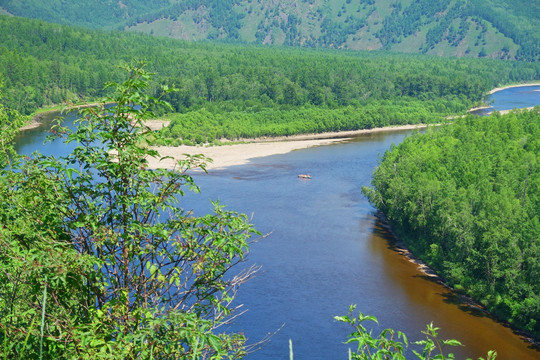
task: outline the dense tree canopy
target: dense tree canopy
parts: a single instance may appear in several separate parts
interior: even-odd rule
[[[380,165],[376,170],[372,182],[374,189],[363,188],[371,202],[386,215],[413,251],[443,276],[448,283],[473,297],[502,319],[540,337],[540,165],[540,107],[535,110],[480,118],[471,116],[440,128],[432,129],[425,134],[412,136],[385,154]]]
[[[199,44],[127,33],[88,30],[30,20],[0,16],[0,72],[3,76],[4,104],[26,115],[45,105],[99,97],[107,94],[102,85],[108,79],[117,80],[121,73],[118,66],[137,58],[146,60],[150,71],[156,72],[157,82],[180,90],[166,96],[176,112],[184,113],[193,112],[184,116],[176,135],[193,142],[199,134],[205,142],[221,136],[234,138],[243,136],[276,135],[369,127],[391,124],[427,121],[431,113],[434,121],[448,114],[461,113],[480,100],[485,92],[499,84],[539,79],[540,63],[470,59],[443,58],[385,53],[350,52],[212,44]],[[226,122],[206,132],[193,133],[194,118],[205,115],[204,124]],[[183,136],[188,129],[191,137]],[[343,116],[339,121],[331,120]]]
[[[462,110],[462,102],[449,100],[431,100],[421,101],[407,96],[396,101],[384,100],[366,102],[363,106],[350,106],[334,108],[320,107],[309,105],[291,108],[286,106],[265,107],[255,106],[243,110],[237,109],[233,106],[216,108],[205,108],[180,114],[175,114],[168,116],[172,121],[162,132],[173,144],[212,143],[223,138],[230,139],[239,139],[278,136],[286,136],[310,133],[345,131],[408,124],[433,123],[445,121],[445,116]]]

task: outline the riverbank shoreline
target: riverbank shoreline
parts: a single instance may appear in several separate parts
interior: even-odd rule
[[[472,109],[467,110],[467,113],[469,113],[480,110],[488,109],[491,107],[486,105],[485,106],[481,106],[470,108]]]
[[[155,148],[162,156],[168,159],[161,160],[154,158],[148,158],[149,168],[166,168],[171,169],[176,167],[179,160],[185,159],[187,155],[201,154],[213,161],[206,164],[206,170],[221,169],[230,166],[247,164],[251,159],[287,153],[292,151],[316,146],[327,145],[339,141],[344,141],[365,134],[390,131],[411,130],[425,128],[427,124],[407,125],[348,131],[330,132],[315,134],[305,134],[289,136],[269,137],[250,139],[238,139],[243,144],[225,144],[221,146],[189,146],[183,145],[175,147],[160,146]],[[34,116],[30,123],[21,128],[22,131],[39,127],[41,123],[40,119],[53,113],[59,113],[66,110],[70,111],[86,107],[98,106],[99,103],[86,104],[67,107],[63,109],[53,109],[41,112]],[[147,121],[146,125],[153,130],[159,130],[169,125],[169,121],[156,119]],[[511,85],[493,89],[488,94],[510,88],[524,86],[540,86],[540,83],[529,83],[531,84]],[[482,106],[467,110],[469,112],[490,107]],[[503,110],[501,114],[508,112]]]
[[[274,155],[283,154],[296,150],[317,146],[328,145],[332,143],[343,141],[366,134],[393,131],[414,130],[438,125],[417,124],[419,125],[406,125],[338,132],[328,132],[316,134],[305,134],[288,136],[256,138],[252,139],[238,139],[245,143],[216,146],[190,146],[184,145],[173,147],[160,146],[155,148],[162,156],[168,158],[161,161],[156,158],[148,158],[149,168],[162,168],[171,169],[176,167],[179,160],[185,159],[187,155],[193,155],[200,154],[213,161],[206,164],[206,170],[222,169],[231,166],[248,164],[251,159]],[[166,121],[154,120],[146,123],[151,129],[156,130],[168,125]],[[503,115],[514,110],[504,110],[498,112]],[[525,108],[529,110],[534,108]]]
[[[251,159],[274,155],[283,154],[296,150],[317,146],[327,145],[333,143],[345,141],[361,135],[383,132],[412,130],[425,128],[429,125],[423,124],[416,125],[406,125],[349,131],[296,135],[284,137],[272,137],[253,139],[243,139],[247,143],[218,146],[212,146],[200,147],[183,145],[175,147],[158,146],[154,148],[159,152],[161,156],[167,158],[161,161],[156,158],[148,158],[149,168],[162,168],[171,169],[176,167],[178,161],[186,158],[186,155],[202,154],[205,158],[211,158],[212,162],[207,164],[206,169],[209,170],[222,169],[231,166],[248,164]]]
[[[540,86],[540,82],[535,82],[533,83],[519,84],[511,85],[500,87],[493,89],[489,92],[488,91],[488,95],[491,95],[497,92],[508,89],[512,88],[521,87]]]
[[[383,212],[378,209],[374,216],[380,221],[380,225],[390,234],[391,240],[388,240],[391,248],[410,262],[416,265],[418,272],[443,286],[453,293],[461,304],[475,311],[478,311],[489,317],[498,323],[510,329],[514,333],[519,336],[525,341],[531,344],[535,349],[540,350],[540,342],[526,332],[515,327],[507,321],[503,321],[493,314],[484,306],[469,296],[458,291],[451,286],[435,271],[427,264],[415,256],[413,252],[408,248],[403,240],[394,230],[389,220]]]
[[[148,158],[150,168],[161,168],[172,169],[177,167],[178,161],[186,159],[188,155],[201,155],[212,160],[206,163],[206,170],[222,169],[231,166],[248,164],[251,159],[274,155],[284,154],[292,151],[344,141],[360,135],[380,132],[412,130],[426,128],[428,124],[405,125],[347,131],[331,132],[272,137],[264,137],[249,139],[238,139],[239,144],[227,144],[225,139],[223,146],[190,146],[184,145],[172,147],[160,146],[154,148],[166,159]],[[58,109],[53,109],[48,111],[43,111],[33,117],[30,123],[21,128],[22,131],[41,127],[42,119],[53,114],[60,114],[62,110]],[[152,130],[157,131],[169,125],[170,121],[158,119],[146,120],[145,125]],[[98,106],[97,102],[85,105],[71,107],[64,109],[70,111],[86,107]]]
[[[49,109],[45,109],[31,115],[31,119],[29,123],[21,127],[19,130],[22,131],[33,129],[38,127],[42,125],[42,119],[48,117],[53,114],[55,114],[58,116],[63,112],[68,112],[81,109],[91,107],[95,107],[103,104],[99,102],[93,102],[93,103],[67,106],[56,106]],[[108,105],[113,103],[107,103],[104,105]]]

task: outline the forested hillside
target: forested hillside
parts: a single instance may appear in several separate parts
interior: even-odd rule
[[[404,142],[385,154],[380,165],[375,171],[372,183],[375,189],[363,188],[371,202],[387,216],[391,223],[415,254],[428,263],[452,286],[479,301],[500,318],[540,338],[540,329],[540,199],[540,107],[532,111],[516,112],[503,116],[496,115],[482,118],[470,116],[453,124],[429,131],[425,134],[408,137]]]
[[[54,23],[78,25],[93,28],[111,28],[116,27],[118,23],[134,17],[140,16],[152,11],[157,8],[162,8],[169,5],[174,1],[168,0],[124,0],[120,1],[102,0],[73,0],[69,1],[53,0],[27,0],[23,1],[15,0],[0,0],[0,6],[7,12],[16,16],[39,19]]]
[[[158,82],[179,89],[165,97],[181,115],[173,115],[173,124],[165,133],[175,141],[210,142],[223,137],[231,138],[278,135],[356,129],[396,124],[439,121],[446,116],[460,113],[481,100],[484,93],[500,84],[540,79],[540,63],[478,59],[461,59],[399,54],[261,47],[240,45],[194,43],[131,33],[83,29],[0,15],[0,71],[5,105],[24,114],[29,114],[46,105],[98,98],[104,95],[103,84],[108,80],[119,80],[120,74],[119,65],[129,63],[134,59],[145,59],[149,70],[154,71]]]
[[[151,1],[127,0],[119,2],[94,0],[88,1],[29,0],[24,2],[13,0],[0,0],[0,7],[14,15],[42,19],[52,22],[86,26],[95,28],[124,29],[189,40],[209,39],[222,41],[324,48],[374,50],[380,49],[448,56],[484,57],[538,61],[540,54],[540,5],[539,1],[517,0],[376,0],[279,0],[275,1],[255,0],[155,0]]]

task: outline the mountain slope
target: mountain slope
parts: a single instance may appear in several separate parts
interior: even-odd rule
[[[443,100],[442,112],[456,114],[481,99],[485,92],[498,85],[539,79],[540,63],[515,62],[486,59],[452,58],[382,52],[337,51],[324,49],[314,49],[189,42],[129,32],[94,30],[14,17],[0,16],[0,92],[6,105],[27,115],[40,107],[64,102],[103,96],[103,83],[109,80],[118,81],[121,72],[118,66],[140,58],[146,62],[150,71],[157,73],[156,81],[179,89],[169,100],[178,111],[227,103],[233,109],[284,106],[310,106],[334,108],[365,105],[369,103],[392,99],[411,98],[422,102]],[[438,110],[431,108],[426,114]]]
[[[114,28],[120,23],[132,17],[147,13],[157,8],[162,8],[170,4],[171,0],[120,0],[116,1],[112,0],[72,0],[68,1],[60,0],[0,0],[0,7],[11,14],[22,17],[41,19],[49,22],[82,26],[93,28]]]
[[[404,52],[418,52],[441,56],[469,56],[538,61],[540,57],[540,7],[539,1],[517,0],[336,0],[139,0],[97,0],[64,2],[60,0],[27,0],[23,6],[18,0],[0,0],[0,6],[11,13],[19,16],[40,18],[52,22],[74,24],[97,28],[117,28],[188,40],[201,40],[205,39],[265,44],[363,50],[383,49]]]

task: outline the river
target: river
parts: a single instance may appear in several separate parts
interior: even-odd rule
[[[509,110],[515,108],[527,108],[539,105],[540,91],[540,86],[533,85],[535,86],[524,86],[507,88],[496,92],[490,95],[487,100],[488,107],[472,112],[478,115],[484,115],[493,111],[500,111]]]
[[[350,304],[358,304],[357,310],[378,317],[380,325],[373,327],[375,333],[388,327],[406,332],[410,341],[419,340],[426,324],[432,322],[441,329],[441,337],[460,339],[466,347],[452,349],[458,358],[485,356],[489,349],[496,349],[500,359],[540,359],[540,353],[508,328],[496,322],[481,312],[463,305],[450,290],[420,272],[415,265],[395,251],[393,237],[387,233],[375,216],[375,210],[361,193],[361,185],[368,185],[379,158],[391,145],[401,142],[410,131],[365,134],[349,141],[256,159],[248,165],[236,166],[205,175],[196,173],[195,178],[202,190],[201,194],[185,196],[181,206],[201,213],[210,209],[210,200],[218,199],[229,208],[253,215],[253,222],[259,231],[270,235],[252,245],[246,267],[252,264],[262,265],[261,273],[240,289],[236,304],[244,304],[245,313],[236,320],[229,330],[245,332],[252,344],[269,334],[276,332],[260,350],[249,355],[247,360],[270,359],[288,359],[288,341],[292,340],[296,359],[346,359],[349,345],[342,344],[352,329],[333,320],[333,316],[346,314]],[[25,131],[17,146],[20,153],[29,153],[36,149],[48,154],[60,155],[69,150],[56,143],[41,147],[44,136],[43,129]],[[522,106],[517,87],[505,99],[514,97]],[[312,180],[298,179],[298,173],[311,173]],[[538,96],[533,104],[540,104],[540,92],[535,92]],[[499,97],[504,91],[493,94]]]

